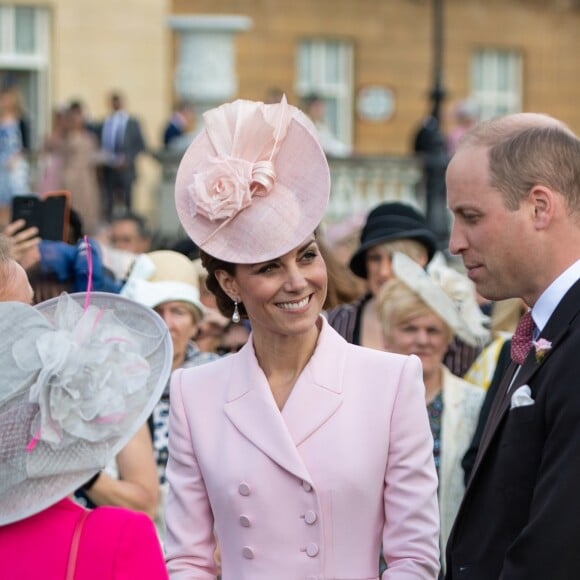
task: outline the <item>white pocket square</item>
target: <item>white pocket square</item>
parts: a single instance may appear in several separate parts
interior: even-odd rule
[[[534,400],[531,396],[531,390],[528,385],[524,385],[515,390],[511,398],[511,402],[510,409],[525,406],[529,406],[535,404]]]

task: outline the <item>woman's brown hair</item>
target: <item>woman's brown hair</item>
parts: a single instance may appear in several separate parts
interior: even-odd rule
[[[209,291],[215,296],[217,306],[221,314],[229,318],[233,315],[234,309],[234,302],[221,287],[215,274],[217,270],[223,270],[235,277],[236,268],[235,264],[218,259],[200,250],[201,263],[208,273],[205,283]],[[238,303],[238,309],[240,316],[247,318],[247,313],[243,303]]]

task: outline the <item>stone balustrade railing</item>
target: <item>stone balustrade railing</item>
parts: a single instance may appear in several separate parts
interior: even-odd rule
[[[384,201],[399,201],[409,203],[424,213],[426,209],[421,162],[414,157],[376,156],[354,156],[341,159],[335,158],[329,159],[331,174],[331,196],[325,220],[329,222],[335,221],[356,213],[366,213],[375,206]]]

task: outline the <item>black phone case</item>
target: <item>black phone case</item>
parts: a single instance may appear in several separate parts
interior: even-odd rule
[[[12,221],[19,219],[24,219],[27,227],[38,227],[40,238],[46,240],[61,241],[65,240],[68,199],[63,195],[48,196],[43,200],[34,195],[24,195],[22,196],[14,196],[12,204]]]

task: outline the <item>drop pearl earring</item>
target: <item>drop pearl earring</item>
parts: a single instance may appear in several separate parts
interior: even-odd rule
[[[238,308],[238,300],[234,298],[234,311],[232,315],[231,319],[233,323],[239,323],[241,319]]]

